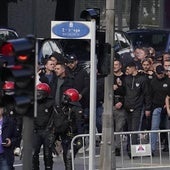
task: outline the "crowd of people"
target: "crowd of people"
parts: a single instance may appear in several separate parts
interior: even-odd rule
[[[44,165],[46,170],[53,170],[53,157],[60,154],[62,152],[66,170],[72,170],[71,149],[71,140],[75,135],[80,134],[89,133],[89,117],[90,75],[84,68],[80,66],[76,54],[70,53],[67,57],[55,52],[44,60],[43,66],[38,67],[38,72],[36,76],[37,102],[37,117],[34,118],[33,145],[32,166],[32,170],[39,170],[39,155],[41,151],[41,147],[43,144]],[[117,58],[113,61],[113,71],[114,75],[113,82],[113,111],[114,131],[118,132],[131,131],[169,129],[170,105],[170,53],[164,53],[157,55],[153,48],[139,47],[133,51],[134,57],[124,65],[121,59]],[[0,152],[0,166],[12,170],[14,161],[14,149],[19,148],[21,137],[22,122],[20,116],[17,120],[7,115],[14,111],[14,106],[8,106],[0,101]],[[104,97],[104,76],[96,71],[97,80],[96,99],[96,128],[99,133],[102,133],[102,121]],[[131,154],[130,144],[138,144],[138,135],[132,135],[132,138],[127,137],[127,152],[130,158]],[[154,155],[157,148],[157,133],[151,133],[151,143],[152,155]],[[116,135],[115,140],[115,152],[116,156],[120,156],[121,145],[120,136]],[[83,143],[82,139],[77,139],[74,144],[74,150],[75,154],[79,151]],[[163,151],[168,151],[168,137],[166,133],[161,139],[164,144]],[[7,127],[10,121],[11,126]],[[8,97],[8,93],[3,95]],[[5,86],[2,82],[1,87]],[[8,129],[6,133],[4,129]]]
[[[170,53],[164,53],[157,55],[153,48],[139,47],[134,50],[134,58],[126,65],[125,72],[122,72],[123,68],[122,64],[119,60],[114,61],[114,87],[113,85],[114,93],[114,110],[113,115],[115,115],[115,131],[136,131],[168,129],[169,119],[169,105],[170,81]],[[151,146],[152,154],[154,157],[157,147],[157,133],[151,133]],[[168,139],[166,135],[162,136],[162,143],[164,143],[163,151],[168,151]],[[116,148],[115,152],[117,156],[120,155],[120,139],[116,141]],[[131,144],[135,144],[139,143],[137,134],[132,135]],[[129,157],[131,157],[130,140],[128,136],[127,149]],[[118,113],[121,112],[121,114]]]

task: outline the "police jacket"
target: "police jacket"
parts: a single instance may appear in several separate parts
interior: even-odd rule
[[[79,91],[80,94],[82,94],[82,96],[86,93],[87,93],[88,88],[89,84],[89,76],[86,70],[81,67],[78,65],[77,66],[74,70],[69,70],[71,74],[74,78],[74,84],[73,84],[75,88]]]
[[[17,139],[17,135],[16,126],[14,120],[12,118],[8,116],[4,116],[3,118],[2,131],[2,142],[4,142],[6,138],[9,138],[11,141],[11,146],[9,147],[4,147],[4,153],[7,160],[8,165],[12,168],[10,169],[12,169],[14,161],[14,150]]]
[[[88,104],[89,100],[88,101],[89,93],[89,88],[90,82],[89,75],[86,70],[81,67],[82,66],[77,65],[75,69],[71,70],[70,68],[69,71],[70,73],[73,77],[74,78],[73,87],[78,90],[78,91],[82,96],[82,100],[81,98],[80,102],[82,106],[82,107],[87,108],[85,107],[89,105]]]
[[[46,98],[46,99],[38,101],[37,102],[37,116],[34,120],[34,128],[37,130],[45,130],[47,128],[50,118],[51,117],[53,108],[54,100],[50,99],[51,98]]]
[[[151,86],[150,90],[151,88],[150,94],[151,92],[152,105],[152,109],[154,109],[160,107],[164,107],[165,103],[165,99],[166,95],[168,95],[169,90],[170,92],[170,79],[167,77],[161,78],[163,79],[157,79],[159,78],[155,77],[154,78],[151,82]]]
[[[145,105],[145,110],[148,110],[148,112],[151,108],[151,100],[150,98],[148,85],[147,80],[145,76],[138,73],[138,74],[134,76],[130,75],[129,75],[125,77],[125,101],[124,103],[125,109],[129,110],[132,109],[142,109],[143,105]]]

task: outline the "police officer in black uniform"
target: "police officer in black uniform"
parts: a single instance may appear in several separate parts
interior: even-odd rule
[[[37,90],[37,116],[34,121],[34,126],[33,151],[34,149],[33,156],[33,170],[39,170],[39,155],[42,144],[43,146],[44,162],[45,166],[45,170],[52,170],[53,163],[52,156],[52,147],[54,140],[53,135],[54,137],[53,129],[48,127],[52,113],[53,105],[53,100],[49,98],[48,97],[50,93],[50,88],[48,84],[44,83],[40,83],[36,86]]]

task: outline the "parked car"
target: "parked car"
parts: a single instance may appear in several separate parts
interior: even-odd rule
[[[19,36],[17,32],[13,29],[10,28],[0,27],[0,61],[3,62],[9,63],[7,64],[9,65],[13,65],[14,63],[14,57],[8,57],[3,54],[2,55],[1,47],[3,44],[4,43],[9,40],[14,39],[20,38],[19,37]]]
[[[49,57],[53,52],[57,52],[61,54],[63,53],[63,50],[59,40],[51,39],[45,39],[41,38],[36,40],[39,40],[37,41],[38,45],[38,63],[41,65],[43,65],[45,59]]]
[[[17,32],[13,29],[9,28],[0,28],[0,45],[1,47],[2,43],[8,40],[13,39],[17,39],[19,37]]]
[[[127,31],[127,33],[133,44],[134,48],[141,46],[149,47],[153,47],[158,53],[165,52],[170,52],[170,30],[164,29],[156,29],[151,28],[153,29],[136,29]]]

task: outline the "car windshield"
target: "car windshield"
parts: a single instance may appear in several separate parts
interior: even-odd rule
[[[12,30],[0,29],[0,45],[4,42],[11,39],[14,39],[18,38],[18,35],[13,31]]]
[[[140,46],[144,46],[149,47],[149,46],[153,47],[156,51],[164,51],[166,49],[166,45],[168,40],[168,33],[154,33],[148,32],[146,33],[130,33],[129,36],[130,36],[134,47]]]

